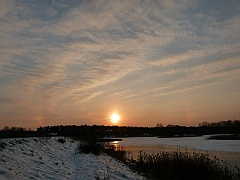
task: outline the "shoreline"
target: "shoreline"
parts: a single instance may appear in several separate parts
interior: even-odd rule
[[[143,151],[149,154],[155,154],[162,151],[178,151],[178,150],[182,151],[186,151],[186,150],[190,152],[195,151],[200,153],[209,154],[211,158],[212,157],[215,157],[220,160],[229,164],[230,164],[230,166],[234,167],[236,166],[240,168],[240,152],[235,152],[219,151],[207,150],[203,150],[192,148],[186,148],[181,146],[161,145],[139,145],[136,145],[132,146],[123,146],[125,150],[129,152],[129,156],[132,157],[134,158],[132,159],[137,159],[137,155],[139,151]]]

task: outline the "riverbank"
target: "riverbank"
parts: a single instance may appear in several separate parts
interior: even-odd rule
[[[231,165],[232,167],[236,166],[240,167],[240,152],[230,152],[205,150],[194,149],[190,149],[182,147],[176,146],[162,145],[154,146],[150,145],[146,145],[144,146],[130,146],[124,147],[126,151],[130,152],[129,153],[129,157],[133,157],[133,159],[137,159],[137,156],[140,151],[143,151],[147,153],[147,154],[151,154],[153,153],[155,154],[162,151],[170,152],[171,151],[193,151],[200,152],[205,154],[209,154],[212,157],[216,157],[221,160],[225,161]]]
[[[0,141],[2,145],[0,149],[0,179],[46,179],[82,179],[86,180],[101,179],[128,179],[132,180],[145,179],[136,173],[135,173],[124,164],[109,156],[103,154],[98,156],[91,154],[78,153],[78,148],[79,142],[69,138],[57,137],[53,137],[51,138],[27,138],[5,139],[1,139]]]

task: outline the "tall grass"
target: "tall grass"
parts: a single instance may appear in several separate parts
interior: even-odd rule
[[[179,151],[167,152],[162,152],[155,154],[146,154],[145,152],[139,151],[138,158],[134,167],[133,168],[139,172],[143,172],[148,178],[153,179],[181,179],[186,180],[190,179],[199,180],[207,179],[212,180],[225,180],[240,179],[240,173],[239,168],[233,169],[224,164],[219,160],[215,158],[212,158],[207,154],[186,151],[184,152]]]
[[[105,143],[104,149],[103,153],[104,153],[122,162],[126,162],[127,158],[126,155],[127,157],[127,151],[123,148],[125,147],[119,146],[115,146],[111,144],[107,143]]]

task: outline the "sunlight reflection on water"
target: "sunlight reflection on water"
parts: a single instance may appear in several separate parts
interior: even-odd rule
[[[119,143],[121,142],[120,141],[114,141],[110,143],[114,146],[115,150],[119,150],[122,146],[121,147]]]

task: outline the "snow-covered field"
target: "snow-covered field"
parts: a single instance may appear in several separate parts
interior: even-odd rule
[[[50,138],[30,138],[8,139],[0,140],[6,143],[5,148],[0,150],[0,179],[59,179],[77,179],[81,180],[104,179],[142,179],[144,178],[131,171],[128,167],[108,156],[104,155],[96,156],[92,154],[81,154],[77,153],[78,142],[67,138],[65,143],[61,143],[57,141],[58,137]]]

